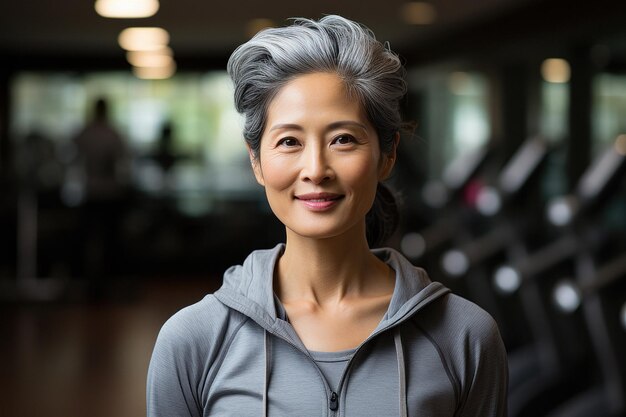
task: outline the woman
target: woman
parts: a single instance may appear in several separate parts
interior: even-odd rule
[[[328,16],[318,21],[298,20],[290,27],[265,30],[233,52],[227,67],[235,85],[236,108],[245,115],[244,134],[256,180],[264,187],[272,210],[286,228],[286,243],[269,250],[255,251],[240,265],[226,271],[221,289],[173,316],[162,328],[151,361],[148,378],[148,416],[156,416],[452,416],[505,416],[506,408],[507,369],[505,352],[495,323],[485,311],[451,293],[391,249],[369,250],[373,239],[384,238],[393,203],[381,183],[389,175],[394,165],[401,124],[399,101],[406,91],[403,69],[397,56],[376,40],[370,30],[338,16]]]

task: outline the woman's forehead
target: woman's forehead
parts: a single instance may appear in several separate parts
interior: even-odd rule
[[[341,77],[334,73],[312,73],[299,76],[291,80],[279,90],[269,104],[266,121],[270,129],[276,124],[293,124],[299,121],[327,120],[330,124],[343,120],[358,122],[364,125],[368,125],[366,113],[360,101],[356,99],[349,91]]]

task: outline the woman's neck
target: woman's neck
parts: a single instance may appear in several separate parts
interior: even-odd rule
[[[288,230],[285,252],[279,260],[275,278],[275,288],[278,296],[283,303],[299,300],[305,300],[321,306],[337,304],[354,297],[380,296],[393,290],[394,278],[387,265],[370,252],[364,233],[346,234],[336,237],[324,239],[311,239],[296,235]]]

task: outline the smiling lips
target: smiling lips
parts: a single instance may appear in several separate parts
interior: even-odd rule
[[[329,209],[335,206],[344,196],[340,194],[328,193],[310,193],[306,194],[296,195],[295,198],[303,203],[305,207],[313,211],[324,211]]]

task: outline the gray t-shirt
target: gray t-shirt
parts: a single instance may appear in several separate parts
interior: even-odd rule
[[[352,349],[332,352],[308,351],[326,379],[332,391],[337,391],[341,377],[349,361],[356,351],[356,348]]]
[[[341,377],[346,366],[356,351],[356,348],[333,352],[309,351],[310,355],[318,366],[332,391],[337,391]],[[276,308],[277,316],[283,320],[289,322],[286,311],[275,293],[274,295],[274,300]]]

